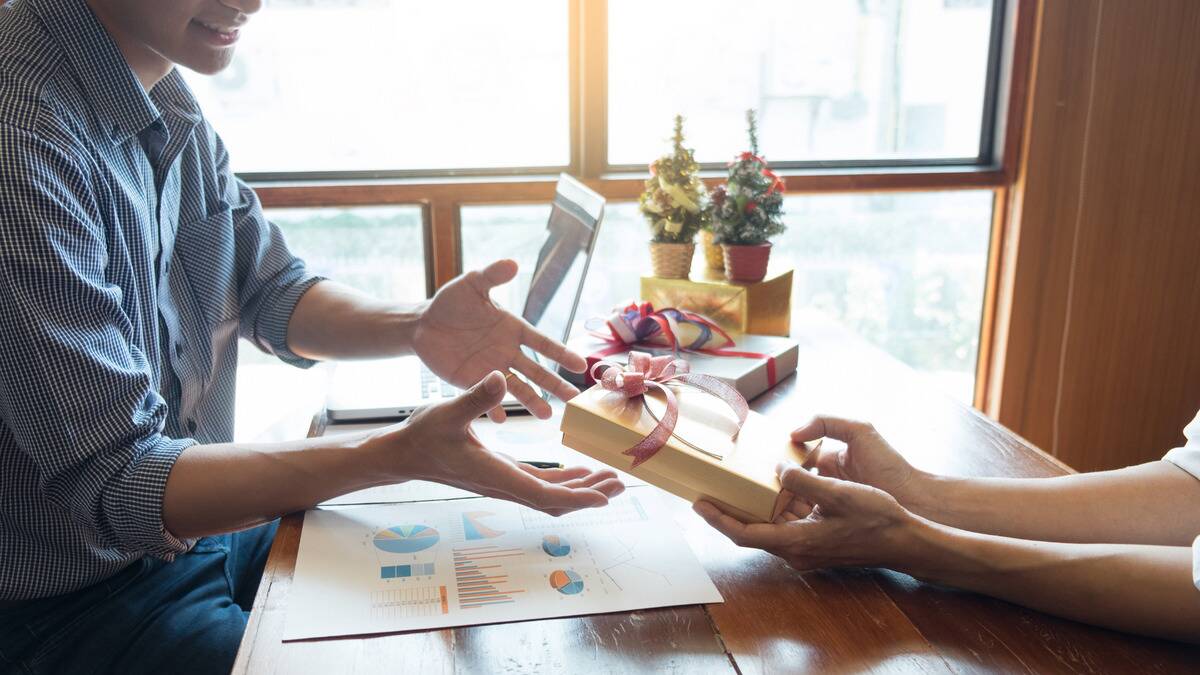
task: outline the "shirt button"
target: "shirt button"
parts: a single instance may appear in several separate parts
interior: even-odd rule
[[[185,346],[183,342],[176,342],[175,348],[175,352],[177,357],[181,358],[185,350]]]
[[[164,261],[163,266],[163,271],[164,275],[168,273],[169,273],[170,267],[171,264],[169,260],[168,261]]]
[[[188,418],[186,421],[186,426],[189,434],[194,434],[197,428],[196,421],[192,418]]]

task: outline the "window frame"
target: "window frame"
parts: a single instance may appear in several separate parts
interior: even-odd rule
[[[256,189],[264,208],[348,207],[410,204],[422,207],[427,295],[462,272],[460,207],[467,205],[535,203],[552,201],[558,172],[575,175],[609,200],[636,200],[649,173],[645,166],[612,166],[607,161],[607,70],[608,0],[569,0],[569,165],[561,166],[477,169],[243,173],[239,176]],[[991,189],[994,193],[993,225],[989,247],[976,381],[975,406],[986,406],[993,339],[1006,320],[996,314],[1012,208],[1009,203],[1025,124],[1025,106],[1038,14],[1038,0],[994,0],[979,151],[976,158],[773,162],[790,194]],[[701,175],[711,189],[724,177],[723,165],[706,164]]]

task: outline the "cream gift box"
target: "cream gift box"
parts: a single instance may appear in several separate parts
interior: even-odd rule
[[[563,444],[689,501],[710,500],[744,521],[772,522],[792,498],[783,490],[776,473],[776,463],[786,459],[802,464],[820,442],[793,445],[788,430],[752,410],[737,435],[736,417],[723,400],[686,385],[670,385],[679,401],[679,419],[674,433],[658,452],[634,469],[632,456],[621,454],[648,435],[665,413],[666,403],[662,392],[654,390],[642,397],[626,398],[595,385],[568,402],[562,420]]]

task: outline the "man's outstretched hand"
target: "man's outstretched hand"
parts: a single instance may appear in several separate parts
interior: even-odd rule
[[[497,372],[490,372],[478,383],[458,397],[419,410],[402,425],[383,432],[397,440],[402,451],[389,453],[384,461],[384,472],[402,478],[416,478],[443,483],[484,495],[514,501],[553,515],[559,515],[578,509],[602,506],[625,489],[613,470],[593,471],[582,466],[559,469],[537,469],[490,450],[482,445],[471,429],[471,422],[500,403],[505,393],[504,378]]]
[[[518,266],[513,260],[499,260],[481,270],[472,271],[453,280],[440,289],[422,313],[413,336],[413,350],[433,372],[449,383],[465,389],[495,370],[518,373],[560,399],[568,400],[579,391],[556,374],[540,366],[521,351],[522,344],[574,372],[582,372],[586,367],[585,359],[569,350],[560,342],[540,332],[523,319],[496,305],[490,298],[489,290],[514,279]],[[515,377],[507,377],[507,387],[530,412],[543,420],[551,416],[551,407],[528,384]],[[496,422],[504,419],[503,409],[496,407],[488,412]]]

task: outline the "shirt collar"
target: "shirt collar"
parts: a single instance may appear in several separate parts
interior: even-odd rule
[[[151,100],[168,116],[176,116],[193,125],[198,124],[202,119],[200,107],[191,90],[176,66],[168,74],[153,87],[150,93]]]
[[[192,123],[199,122],[199,110],[193,97],[175,68],[147,94],[106,29],[84,0],[26,0],[64,53],[79,79],[85,96],[114,143],[122,143],[158,120],[161,115],[155,99],[161,103],[166,111],[177,114]]]

